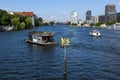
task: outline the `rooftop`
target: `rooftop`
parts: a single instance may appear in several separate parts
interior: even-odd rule
[[[17,14],[30,17],[34,15],[33,12],[15,12],[13,13]]]

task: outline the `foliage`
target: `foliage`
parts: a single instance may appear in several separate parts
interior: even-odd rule
[[[92,24],[91,22],[90,26],[94,26],[93,22]]]
[[[25,23],[23,22],[21,22],[19,26],[19,29],[23,30],[24,28],[25,30]]]
[[[16,14],[12,15],[7,13],[7,11],[3,10],[0,9],[0,26],[13,26],[15,30],[19,30],[24,29],[32,28],[32,22],[30,17],[28,17],[21,15]],[[38,26],[43,25],[43,19],[40,17],[36,17],[38,16],[34,15],[35,22],[35,26]]]
[[[42,18],[35,15],[34,14],[35,20],[35,26],[40,26],[45,25],[43,23],[43,19]]]
[[[99,22],[94,25],[96,26],[100,26],[102,23]]]
[[[14,27],[15,30],[18,30],[19,29],[19,25],[20,21],[19,18],[14,18],[10,20],[12,21],[11,22]]]
[[[54,25],[55,23],[56,22],[53,21],[49,22],[49,25]]]
[[[10,20],[9,15],[5,14],[2,16],[1,23],[1,24],[5,25],[9,25],[10,24]]]
[[[42,25],[48,26],[50,24],[46,22]]]
[[[72,25],[76,26],[78,24],[76,23],[72,23]]]
[[[108,22],[107,25],[112,25],[116,23],[115,21],[111,21],[113,22]]]
[[[83,26],[85,24],[83,23],[80,25]]]
[[[38,20],[40,22],[44,21],[43,20],[43,19],[39,17]]]
[[[71,25],[71,22],[69,21],[65,24],[70,25]]]
[[[28,16],[25,20],[26,26],[26,28],[32,28],[32,23],[30,18]]]
[[[4,10],[1,10],[0,8],[0,25],[10,25],[11,24],[10,19],[11,15],[7,14],[8,13]]]

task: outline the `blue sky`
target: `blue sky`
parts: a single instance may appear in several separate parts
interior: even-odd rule
[[[70,12],[73,11],[77,11],[78,13],[78,18],[83,19],[81,20],[85,20],[85,14],[87,10],[91,10],[92,12],[92,16],[95,16],[104,14],[104,9],[105,5],[110,4],[116,4],[116,8],[117,12],[120,12],[120,0],[1,0],[0,3],[0,9],[3,9],[9,11],[32,11],[37,15],[40,17],[44,18],[42,19],[54,20],[58,20],[62,21],[69,20],[70,18]]]

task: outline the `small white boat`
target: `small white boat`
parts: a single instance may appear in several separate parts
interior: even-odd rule
[[[101,35],[99,31],[97,30],[92,30],[92,32],[91,30],[89,34],[92,36],[93,36],[97,37]]]

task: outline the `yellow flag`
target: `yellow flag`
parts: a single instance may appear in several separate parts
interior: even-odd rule
[[[65,38],[61,37],[61,45],[64,45],[64,39]]]
[[[70,43],[70,42],[69,38],[66,38],[65,41],[65,45],[69,45]]]
[[[61,45],[69,45],[70,43],[70,42],[69,38],[67,38],[61,37]]]

